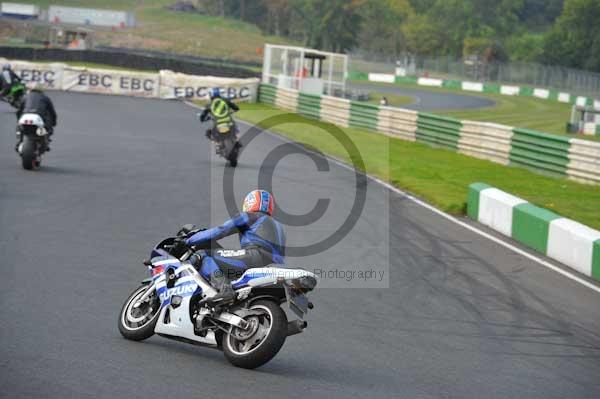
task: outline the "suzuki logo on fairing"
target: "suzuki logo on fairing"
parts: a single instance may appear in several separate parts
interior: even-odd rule
[[[188,294],[192,294],[196,289],[197,285],[194,283],[190,283],[192,284],[181,285],[167,290],[167,291],[159,295],[161,302],[163,302],[169,298],[174,295],[185,296]]]

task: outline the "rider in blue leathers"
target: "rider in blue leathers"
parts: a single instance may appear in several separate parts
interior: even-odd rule
[[[274,201],[271,194],[263,190],[254,190],[246,196],[243,206],[243,213],[227,221],[223,225],[199,232],[186,240],[186,245],[198,245],[239,233],[241,249],[219,249],[206,253],[202,260],[200,272],[218,292],[216,296],[204,298],[204,301],[216,304],[229,302],[235,297],[230,281],[238,278],[247,268],[262,267],[272,264],[284,264],[286,238],[281,224],[271,217]]]

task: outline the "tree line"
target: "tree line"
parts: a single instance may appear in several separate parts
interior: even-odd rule
[[[538,62],[591,70],[600,72],[600,0],[205,0],[199,2],[208,13],[253,23],[266,33],[296,40],[308,47],[338,52],[360,49],[369,53],[395,57],[408,53],[428,56],[481,57],[491,61],[517,61]]]

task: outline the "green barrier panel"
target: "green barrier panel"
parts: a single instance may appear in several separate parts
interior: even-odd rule
[[[537,207],[529,203],[518,205],[513,208],[512,223],[512,237],[518,241],[545,254],[547,253],[547,248],[550,222],[556,219],[560,218],[560,216],[552,212],[542,208]]]
[[[533,96],[534,89],[529,87],[520,87],[519,94],[521,96]]]
[[[592,277],[598,280],[600,280],[600,240],[596,240],[593,245],[592,266]]]
[[[350,127],[359,127],[373,130],[377,130],[379,107],[376,105],[351,101],[350,106],[350,114],[348,122]]]
[[[368,73],[360,72],[349,72],[348,75],[348,79],[353,80],[368,80]]]
[[[568,138],[561,137],[526,129],[515,128],[513,131],[513,136],[511,140],[511,148],[509,158],[511,164],[528,167],[563,176],[566,175],[566,171],[569,160],[568,157],[570,145]]]
[[[483,90],[484,93],[499,94],[501,93],[501,86],[496,84],[486,83],[484,83]]]
[[[275,103],[276,95],[277,90],[275,86],[266,84],[261,84],[259,85],[258,96],[258,101],[264,103],[271,104],[271,105]]]
[[[406,76],[404,77],[400,76],[396,76],[395,81],[395,83],[404,83],[415,84],[418,82],[418,78],[413,76]]]
[[[320,109],[321,97],[316,95],[312,95],[300,92],[298,96],[298,101],[297,112],[302,115],[305,116],[318,119],[320,118]]]
[[[554,89],[550,89],[549,92],[550,92],[548,100],[558,101],[559,93],[559,91]]]
[[[418,113],[416,136],[417,141],[423,142],[450,149],[457,150],[460,136],[460,131],[462,124],[460,121],[452,118],[438,116],[426,113]]]
[[[587,98],[586,101],[586,106],[591,107],[595,106],[594,105],[594,99],[591,98]]]
[[[468,216],[477,221],[479,220],[479,210],[480,192],[483,190],[492,187],[490,185],[483,183],[473,183],[469,185],[467,203],[467,212]]]
[[[462,89],[462,83],[461,81],[453,80],[444,80],[442,83],[442,87],[446,88],[455,89]]]

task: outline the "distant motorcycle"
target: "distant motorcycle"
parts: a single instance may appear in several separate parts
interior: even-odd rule
[[[119,315],[118,327],[121,334],[128,339],[138,341],[146,339],[155,334],[171,339],[222,350],[229,362],[238,367],[252,369],[267,363],[278,353],[288,336],[300,333],[308,326],[303,317],[313,306],[306,296],[317,284],[316,275],[302,269],[290,269],[278,267],[265,267],[246,270],[241,277],[231,282],[236,296],[233,303],[224,308],[212,308],[200,301],[209,293],[215,293],[214,289],[197,270],[201,260],[196,252],[206,249],[222,248],[216,241],[203,245],[189,247],[180,243],[201,230],[192,225],[184,225],[176,237],[169,237],[159,243],[152,251],[150,260],[144,262],[153,276],[144,281],[126,300]],[[298,319],[290,322],[281,306],[287,303]]]
[[[23,101],[26,89],[24,84],[19,82],[13,85],[10,90],[8,94],[2,99],[9,103],[13,107],[17,109],[21,106]]]
[[[29,170],[35,169],[39,167],[41,163],[41,155],[48,151],[49,141],[48,132],[41,116],[34,113],[26,113],[19,118],[16,135],[17,135],[17,151],[22,159],[22,165],[24,169]]]
[[[238,129],[233,118],[229,118],[229,120],[217,123],[215,121],[212,128],[207,131],[207,136],[211,141],[215,143],[215,147],[216,153],[227,160],[231,167],[236,167],[238,162],[239,151],[242,146],[238,139]],[[205,122],[209,120],[213,119],[209,116],[207,120],[202,120],[201,114],[197,114],[201,122]]]

